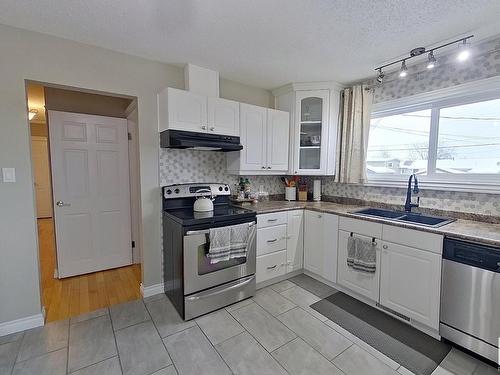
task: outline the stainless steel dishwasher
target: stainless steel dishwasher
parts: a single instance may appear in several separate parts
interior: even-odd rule
[[[457,344],[497,363],[499,362],[498,351],[500,332],[500,248],[449,238],[445,238],[444,245],[442,267],[442,288],[441,299],[440,332],[441,336]]]

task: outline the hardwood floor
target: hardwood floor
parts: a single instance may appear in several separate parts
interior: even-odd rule
[[[108,307],[119,303],[140,298],[141,269],[139,264],[62,279],[54,279],[54,271],[56,263],[55,248],[54,225],[52,219],[38,219],[38,226],[40,253],[41,281],[42,285],[42,300],[46,310],[46,321],[49,322],[68,318],[104,307]]]

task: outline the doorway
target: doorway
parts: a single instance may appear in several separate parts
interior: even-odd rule
[[[31,136],[31,153],[35,187],[42,303],[47,322],[68,318],[123,302],[140,298],[141,260],[138,233],[140,209],[138,202],[138,149],[137,139],[129,139],[129,134],[137,135],[137,112],[134,99],[92,93],[30,82],[26,84]]]

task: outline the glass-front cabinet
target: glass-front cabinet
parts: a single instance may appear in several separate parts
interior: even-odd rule
[[[320,175],[325,174],[327,165],[328,134],[329,96],[329,90],[315,90],[313,91],[297,91],[295,109],[296,109],[294,143],[295,143],[293,159],[293,174],[312,175]]]

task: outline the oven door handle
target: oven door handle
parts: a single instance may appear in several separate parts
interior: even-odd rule
[[[205,229],[207,230],[188,231],[186,232],[186,236],[198,235],[203,234],[209,234],[209,229]],[[255,222],[249,222],[249,226],[250,228],[254,226],[257,223]]]
[[[248,284],[254,280],[256,275],[252,275],[242,279],[237,283],[226,287],[219,287],[221,288],[214,291],[212,291],[200,292],[193,296],[186,297],[186,300],[192,301],[206,298],[223,293],[224,293],[230,290],[239,288],[244,286]]]

